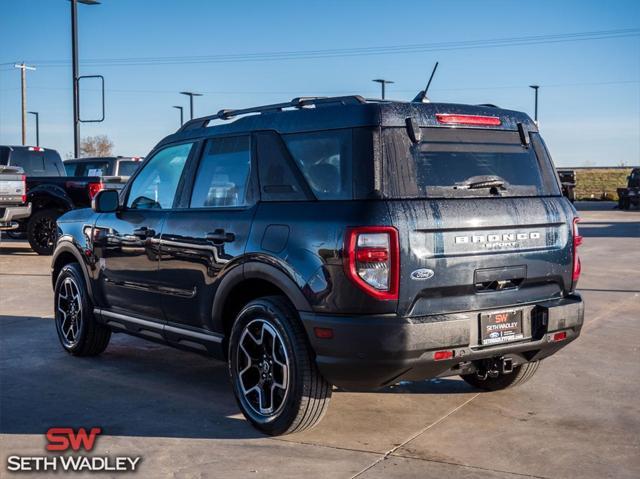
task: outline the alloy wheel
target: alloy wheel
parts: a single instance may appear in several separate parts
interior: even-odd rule
[[[237,376],[241,392],[246,402],[253,412],[264,418],[277,415],[284,405],[288,394],[290,381],[289,376],[290,372],[289,361],[284,342],[279,332],[268,322],[262,319],[255,319],[246,325],[242,333],[238,346]]]
[[[55,244],[56,228],[56,221],[49,217],[45,217],[40,218],[40,219],[35,226],[34,239],[38,246],[44,249],[50,248]]]
[[[78,341],[83,318],[82,317],[82,306],[80,289],[75,281],[71,278],[67,276],[62,284],[58,293],[57,304],[57,324],[62,336],[65,347],[73,347]]]

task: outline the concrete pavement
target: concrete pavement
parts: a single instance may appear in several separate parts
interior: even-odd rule
[[[52,295],[49,277],[49,259],[31,254],[23,241],[0,243],[0,477],[12,477],[6,470],[7,455],[44,455],[46,429],[52,426],[101,426],[104,432],[97,442],[95,455],[142,455],[139,477],[421,477],[507,478],[522,477],[640,477],[640,317],[640,213],[612,210],[613,203],[581,203],[583,273],[580,285],[587,305],[583,336],[556,355],[544,361],[535,377],[520,388],[496,393],[481,393],[456,378],[402,384],[374,393],[335,392],[327,416],[315,430],[278,439],[261,436],[239,415],[226,375],[225,364],[123,335],[115,335],[107,351],[99,358],[71,358],[59,348],[52,320]],[[16,477],[45,477],[41,475],[22,473]]]

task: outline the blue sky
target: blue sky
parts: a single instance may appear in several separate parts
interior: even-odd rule
[[[533,93],[528,84],[540,84],[540,126],[558,166],[640,164],[640,35],[605,39],[513,46],[385,54],[268,60],[258,54],[258,61],[133,65],[99,64],[101,59],[230,55],[411,45],[640,28],[640,2],[636,1],[437,1],[265,1],[223,2],[200,0],[103,0],[100,6],[79,5],[80,74],[103,74],[106,79],[106,122],[82,125],[82,135],[106,134],[114,141],[116,155],[145,155],[155,143],[178,127],[178,113],[171,105],[187,105],[187,99],[177,93],[188,89],[206,93],[196,100],[196,116],[211,113],[220,109],[280,101],[303,95],[358,93],[367,96],[379,95],[379,87],[370,79],[382,77],[396,81],[387,91],[390,98],[409,100],[423,86],[435,60],[441,62],[430,93],[431,100],[467,103],[492,103],[533,114]],[[72,133],[69,5],[66,0],[0,0],[0,144],[20,144],[20,78],[12,63],[24,60],[39,68],[28,74],[28,109],[39,111],[41,145],[59,150],[63,156],[72,151]],[[81,108],[90,115],[97,108],[95,86],[87,85]],[[35,143],[33,120],[29,118],[28,143]]]

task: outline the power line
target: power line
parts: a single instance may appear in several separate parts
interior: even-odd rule
[[[274,61],[329,58],[380,55],[403,54],[442,51],[519,46],[623,38],[640,36],[640,28],[624,29],[514,37],[477,40],[367,47],[332,49],[287,51],[264,52],[194,56],[131,57],[118,58],[82,59],[84,65],[105,66],[158,65],[183,64],[214,63],[230,63],[264,61]],[[31,60],[43,67],[65,67],[70,63],[66,60]]]
[[[343,94],[351,92],[357,89],[347,90],[348,89],[337,90],[322,90],[318,91],[313,89],[304,90],[296,89],[288,90],[271,90],[267,91],[233,90],[202,91],[203,94],[214,94],[227,95],[238,94],[242,95],[253,94],[257,95],[266,94],[307,94],[311,90],[316,93],[329,94]],[[579,86],[598,86],[628,84],[633,84],[640,83],[640,79],[636,80],[620,80],[596,82],[576,82],[560,83],[540,84],[541,87],[548,88],[557,88]],[[488,90],[519,89],[524,89],[528,86],[523,84],[521,85],[508,85],[486,86],[451,88],[434,88],[433,91],[443,92],[448,91],[465,91]],[[176,90],[133,89],[112,89],[108,88],[104,91],[112,93],[137,93],[160,94],[175,94]],[[70,87],[35,87],[31,86],[29,90],[70,90]],[[415,89],[393,89],[398,93],[408,93],[415,92]],[[15,91],[21,89],[18,87],[1,89],[0,91]],[[102,91],[99,89],[92,89],[88,88],[84,91]],[[375,91],[367,89],[367,91]]]

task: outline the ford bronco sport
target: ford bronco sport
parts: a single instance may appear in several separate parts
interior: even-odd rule
[[[98,355],[106,348],[112,332],[123,332],[227,360],[233,390],[243,414],[258,429],[272,435],[301,431],[316,424],[326,411],[334,385],[352,390],[375,389],[401,381],[458,375],[475,387],[495,391],[529,380],[542,361],[578,337],[583,321],[583,303],[576,289],[580,268],[576,211],[562,193],[552,161],[533,121],[523,113],[486,106],[374,101],[354,96],[331,98],[299,98],[286,103],[228,111],[190,121],[156,146],[120,194],[110,189],[97,193],[91,209],[73,210],[58,220],[59,236],[52,265],[57,333],[64,349],[76,356]]]

